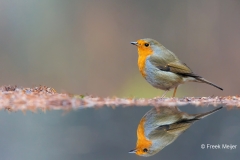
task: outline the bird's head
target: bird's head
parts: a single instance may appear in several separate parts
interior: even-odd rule
[[[145,39],[140,39],[135,42],[131,42],[131,44],[136,45],[138,49],[138,55],[141,56],[147,57],[149,55],[155,54],[153,53],[160,49],[161,45],[160,43],[159,43],[155,40],[148,38],[143,38]]]

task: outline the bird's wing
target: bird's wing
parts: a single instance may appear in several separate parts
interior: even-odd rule
[[[200,78],[201,77],[197,75],[192,72],[191,70],[186,64],[179,61],[175,61],[177,62],[171,62],[165,65],[166,66],[156,65],[156,66],[158,69],[163,71],[175,73],[183,76],[187,76],[196,78]]]
[[[181,121],[182,117],[182,112],[176,107],[168,107],[164,106],[166,107],[159,107],[153,108],[148,112],[145,115],[146,118],[149,119],[150,119],[155,122],[156,127],[160,127],[158,129],[164,128],[171,124],[177,123],[177,122]]]
[[[191,125],[195,120],[183,120],[172,124],[159,126],[159,127],[154,130],[154,131],[149,134],[149,137],[158,139],[159,138],[159,134],[160,135],[164,136],[163,135],[167,136],[172,135],[178,136],[179,135],[189,128]]]
[[[184,119],[176,123],[169,125],[168,129],[166,131],[169,133],[174,133],[172,134],[179,133],[180,133],[184,131],[190,127],[192,123],[200,119]]]

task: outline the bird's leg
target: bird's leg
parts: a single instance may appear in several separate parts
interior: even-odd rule
[[[174,98],[175,97],[178,86],[174,88],[174,90],[172,98]]]
[[[164,98],[166,94],[168,91],[169,90],[166,90],[161,97],[162,98]]]

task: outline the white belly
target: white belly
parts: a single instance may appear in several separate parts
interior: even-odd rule
[[[182,77],[174,73],[170,72],[162,71],[157,68],[153,65],[147,60],[145,65],[146,77],[145,77],[148,82],[153,86],[160,89],[165,90],[169,90],[176,87],[180,84],[184,82],[183,81]]]

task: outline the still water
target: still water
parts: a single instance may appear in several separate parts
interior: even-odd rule
[[[141,157],[128,152],[136,147],[137,137],[137,128],[141,118],[153,107],[120,107],[114,109],[110,107],[105,107],[98,109],[89,108],[72,111],[66,113],[62,111],[48,111],[44,113],[40,111],[36,113],[28,112],[25,115],[21,112],[15,112],[11,113],[3,110],[0,113],[0,123],[1,127],[0,134],[1,160],[56,160],[109,160],[109,159],[120,160],[127,159],[132,160],[147,159],[151,160],[168,159],[178,160],[189,159],[203,159],[222,160],[229,159],[234,160],[240,158],[240,128],[239,123],[240,121],[239,110],[235,108],[229,110],[224,108],[205,118],[197,121],[193,124],[173,142],[151,157]],[[206,112],[216,108],[211,106],[205,107],[197,107],[190,105],[179,107],[181,111],[193,114]]]

